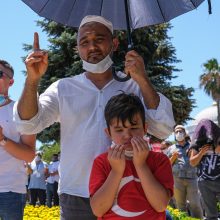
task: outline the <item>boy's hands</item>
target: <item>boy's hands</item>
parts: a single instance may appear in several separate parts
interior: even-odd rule
[[[131,143],[133,147],[133,161],[134,165],[137,169],[137,167],[145,166],[147,157],[148,157],[149,151],[149,147],[147,142],[141,137],[134,137],[131,139]]]
[[[117,173],[123,174],[125,169],[125,160],[124,147],[121,145],[116,145],[114,146],[110,148],[109,147],[108,154],[108,159],[113,171]]]

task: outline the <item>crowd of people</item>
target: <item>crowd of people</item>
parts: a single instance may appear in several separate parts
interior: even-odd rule
[[[172,167],[174,182],[174,196],[171,200],[170,205],[182,211],[186,212],[191,216],[200,219],[206,218],[207,219],[218,219],[220,216],[219,210],[217,208],[217,203],[220,202],[220,191],[219,187],[220,181],[220,128],[213,121],[206,119],[199,121],[191,141],[184,126],[180,125],[175,126],[174,130],[175,140],[175,144],[173,144],[168,141],[161,142],[161,152],[165,153],[169,157]]]
[[[60,205],[60,220],[131,219],[144,219],[161,220],[171,218],[166,210],[167,206],[174,194],[174,203],[180,210],[186,210],[186,199],[190,204],[190,215],[202,218],[202,212],[198,190],[198,180],[194,166],[206,163],[210,159],[202,160],[208,150],[192,147],[189,142],[185,141],[186,133],[183,126],[176,126],[174,131],[176,140],[176,144],[169,147],[170,143],[164,142],[161,149],[165,154],[151,150],[149,142],[144,137],[147,133],[161,140],[165,139],[172,133],[175,123],[173,115],[171,102],[163,95],[155,90],[148,77],[143,58],[134,49],[126,53],[125,60],[125,70],[118,75],[125,75],[129,74],[131,78],[125,82],[119,82],[112,77],[112,54],[118,47],[118,42],[113,36],[113,27],[111,22],[100,16],[87,16],[81,21],[77,37],[77,47],[85,72],[75,76],[59,80],[51,85],[39,97],[37,91],[41,77],[45,74],[48,67],[48,53],[40,49],[38,33],[34,34],[33,50],[27,57],[25,61],[27,72],[26,80],[21,97],[16,103],[9,98],[8,92],[13,83],[14,70],[7,61],[0,60],[0,196],[0,218],[4,220],[22,220],[25,201],[25,184],[30,192],[30,204],[35,205],[38,199],[40,205]],[[35,151],[36,134],[55,122],[59,122],[61,126],[61,138],[60,142],[61,156],[54,154],[51,159],[51,164],[46,164],[42,159],[42,154]],[[210,207],[204,202],[205,213],[208,219],[217,219],[216,214],[210,213]],[[214,159],[219,160],[219,154],[220,142],[215,142]],[[218,175],[215,180],[205,179],[215,184],[220,179]],[[217,193],[219,189],[210,184],[210,189]],[[202,180],[199,186],[202,196],[204,187]],[[30,177],[27,185],[27,173]]]
[[[57,191],[58,189],[59,175],[58,171],[59,167],[59,158],[60,152],[57,153],[52,155],[51,162],[48,164],[42,160],[42,153],[40,152],[36,152],[34,160],[30,163],[26,163],[25,165],[28,177],[27,188],[27,198],[30,204],[34,206],[35,206],[38,200],[40,206],[41,205],[47,205],[48,207],[52,207],[52,205],[57,206],[59,205],[59,197]]]

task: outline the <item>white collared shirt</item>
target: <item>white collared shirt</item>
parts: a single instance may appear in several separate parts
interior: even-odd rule
[[[104,109],[107,102],[111,97],[124,91],[127,93],[133,93],[137,95],[143,100],[139,86],[131,79],[126,82],[119,82],[113,79],[100,90],[86,77],[85,73],[73,77],[61,79],[51,85],[39,98],[39,109],[38,114],[28,121],[20,119],[17,111],[17,107],[14,108],[14,117],[17,124],[17,129],[23,134],[37,133],[55,122],[60,122],[61,126],[61,149],[60,172],[60,176],[59,193],[63,193],[85,197],[89,197],[88,183],[93,161],[96,156],[106,151],[111,142],[105,134],[104,129],[106,126],[104,116]],[[171,133],[175,123],[173,117],[171,102],[164,96],[160,93],[160,103],[157,110],[146,110],[146,118],[148,125],[148,132],[162,139],[166,138]]]

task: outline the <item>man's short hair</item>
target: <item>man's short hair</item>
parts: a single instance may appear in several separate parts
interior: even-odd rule
[[[121,93],[121,94],[111,97],[111,99],[107,102],[104,113],[105,114],[105,118],[108,129],[110,128],[110,125],[113,119],[117,118],[118,121],[121,120],[124,127],[127,120],[132,124],[135,124],[134,119],[135,114],[140,114],[143,124],[144,127],[145,125],[145,110],[143,105],[139,97],[133,94],[129,94]]]
[[[14,74],[14,69],[13,68],[7,61],[3,60],[0,59],[0,64],[11,71],[11,73],[10,77],[13,78]]]

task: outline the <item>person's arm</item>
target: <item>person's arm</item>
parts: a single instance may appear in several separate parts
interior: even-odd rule
[[[40,51],[38,34],[36,33],[35,32],[34,37],[33,52],[27,56],[25,62],[27,70],[27,77],[25,82],[25,86],[20,99],[17,106],[19,115],[22,120],[28,120],[32,118],[36,115],[38,111],[37,92],[38,85],[41,78],[43,76],[47,69],[48,65],[48,54],[44,52],[46,51],[41,50]]]
[[[165,211],[171,197],[170,192],[169,190],[168,190],[156,179],[146,163],[147,158],[149,154],[149,150],[146,142],[141,138],[135,137],[136,138],[132,138],[132,144],[134,153],[133,158],[133,162],[139,178],[140,178],[141,184],[147,199],[151,205],[157,212],[161,212]]]
[[[1,126],[0,128],[0,141],[4,139],[5,137],[7,140],[4,146],[2,146],[9,154],[18,159],[30,162],[32,161],[35,155],[35,149],[36,135],[23,135],[20,137],[20,141],[18,143],[5,136],[3,133],[3,130]]]
[[[210,146],[207,145],[207,146],[202,147],[199,152],[194,149],[192,149],[189,151],[190,165],[194,167],[198,165],[200,162],[202,158],[206,153],[209,149],[210,151]]]
[[[158,106],[160,101],[159,95],[153,87],[148,77],[147,76],[143,59],[138,53],[133,50],[127,53],[125,59],[125,72],[130,75],[133,80],[135,80],[140,87],[141,92],[144,99],[144,102],[148,109],[157,109]]]
[[[117,146],[116,147],[109,149],[108,155],[108,159],[110,164],[112,168],[107,178],[101,187],[92,195],[90,199],[90,203],[93,213],[98,217],[102,217],[112,206],[119,187],[119,185],[123,175],[125,167],[125,159],[123,147]],[[93,170],[91,174],[92,176],[93,174]]]
[[[147,117],[147,122],[149,127],[147,132],[161,139],[166,139],[172,132],[175,124],[172,107],[172,103],[166,97],[161,94],[157,93],[150,81],[146,73],[144,62],[143,58],[135,51],[130,51],[126,54],[125,63],[125,72],[131,75],[131,77],[139,86],[141,93],[147,112],[146,111]]]

